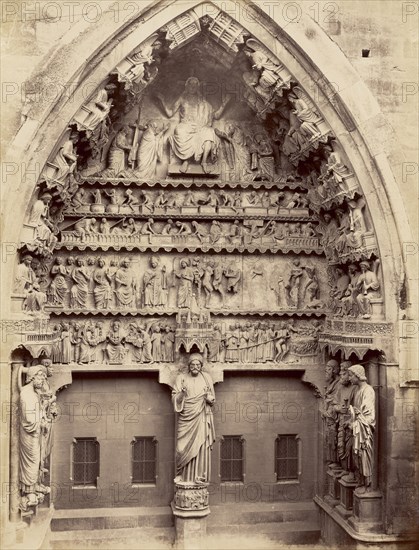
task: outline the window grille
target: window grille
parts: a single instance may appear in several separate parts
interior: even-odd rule
[[[100,447],[96,438],[89,438],[76,438],[73,440],[72,451],[72,477],[73,485],[88,486],[96,485],[99,474]]]
[[[298,480],[299,474],[299,449],[298,436],[294,434],[295,435],[278,435],[278,436],[275,442],[275,465],[277,481],[294,480]]]
[[[237,481],[242,482],[244,479],[244,441],[242,436],[223,436],[220,446],[220,474],[222,482],[226,482]]]
[[[131,444],[132,446],[132,483],[144,484],[156,482],[157,473],[157,440],[153,437],[135,437]]]

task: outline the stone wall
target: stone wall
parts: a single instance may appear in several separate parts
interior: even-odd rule
[[[141,376],[121,373],[117,378],[102,374],[85,373],[74,376],[72,385],[60,393],[58,401],[60,412],[54,426],[54,447],[52,455],[53,499],[56,508],[155,506],[169,505],[173,496],[171,483],[174,476],[174,442],[175,423],[169,388],[159,384],[152,374],[144,372]],[[210,488],[211,502],[215,504],[230,502],[242,503],[257,502],[297,502],[314,497],[315,460],[316,450],[317,401],[312,392],[296,377],[247,372],[227,374],[223,383],[216,385],[216,404],[214,410],[216,440],[212,455],[212,480]],[[74,437],[96,437],[100,445],[100,474],[96,489],[87,487],[75,488],[71,478],[71,448]],[[158,461],[156,485],[133,485],[131,481],[131,442],[135,436],[155,436],[158,442]],[[279,433],[297,435],[301,441],[300,475],[298,480],[278,482],[275,475],[274,444]],[[220,483],[220,442],[223,436],[241,435],[245,442],[244,478],[242,482]]]
[[[156,376],[146,372],[140,377],[121,373],[118,377],[97,374],[91,375],[85,373],[74,377],[72,385],[60,394],[58,401],[61,414],[55,423],[54,446],[52,457],[52,469],[54,480],[54,505],[59,508],[150,506],[168,505],[172,497],[172,481],[174,477],[174,439],[175,421],[168,387],[158,383]],[[70,478],[71,466],[71,448],[74,437],[96,437],[100,447],[100,475],[97,481],[97,488],[81,487],[75,488]],[[158,443],[158,465],[156,486],[133,486],[131,482],[131,443],[136,436],[147,437],[155,436]]]

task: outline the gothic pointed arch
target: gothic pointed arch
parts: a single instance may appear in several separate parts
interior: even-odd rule
[[[5,307],[10,319],[10,349],[25,349],[34,359],[48,355],[70,381],[72,372],[132,370],[158,371],[162,382],[171,386],[181,351],[195,348],[204,354],[218,382],[227,371],[295,372],[320,397],[325,357],[367,364],[372,377],[388,362],[395,367],[402,355],[399,320],[409,318],[411,261],[402,244],[411,238],[390,157],[394,155],[392,134],[372,96],[342,52],[301,9],[290,24],[288,11],[277,14],[253,1],[235,2],[237,12],[224,11],[214,2],[142,2],[141,12],[124,21],[110,9],[98,25],[77,24],[41,70],[36,68],[22,113],[22,122],[9,151],[5,203],[17,206],[5,212],[5,239],[12,244],[5,281],[11,298]],[[378,492],[396,473],[389,467],[373,487]],[[387,529],[380,518],[380,493],[373,529]],[[57,84],[53,101],[47,92],[53,77]],[[335,513],[318,501],[325,515]],[[399,372],[400,382],[411,381]]]

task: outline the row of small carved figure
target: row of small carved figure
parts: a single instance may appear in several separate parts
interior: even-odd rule
[[[90,321],[61,322],[53,327],[52,336],[51,358],[54,363],[66,364],[73,363],[86,364],[103,362],[114,364],[121,364],[130,360],[128,353],[131,352],[131,360],[140,363],[163,362],[173,362],[175,353],[175,330],[172,325],[152,319],[142,322],[112,320],[107,331],[103,321]],[[291,339],[299,340],[299,352],[303,355],[316,354],[318,335],[322,328],[320,320],[307,325],[295,326],[292,321],[276,323],[259,321],[233,324],[227,327],[216,324],[205,325],[200,334],[200,339],[206,343],[208,350],[208,359],[212,362],[222,362],[261,363],[282,361],[291,349]],[[185,336],[185,331],[181,331],[181,336]]]
[[[265,321],[236,323],[230,325],[223,331],[220,325],[215,324],[213,328],[214,333],[212,341],[209,346],[209,360],[213,362],[231,362],[252,363],[281,362],[292,349],[292,344],[298,344],[298,352],[302,355],[316,354],[318,347],[318,336],[323,328],[321,321],[316,320],[309,323],[297,325],[292,321],[275,323]]]
[[[49,284],[47,278],[39,279],[31,266],[33,258],[27,254],[17,268],[14,290],[16,294],[25,294],[24,310],[33,311],[42,311],[47,301],[53,306],[64,307],[69,295],[69,306],[73,309],[88,309],[89,296],[93,294],[94,308],[106,310],[114,305],[121,309],[142,307],[150,308],[167,306],[169,289],[168,277],[165,265],[160,266],[160,260],[154,256],[150,258],[149,268],[145,270],[141,284],[128,259],[123,259],[120,263],[112,258],[109,268],[102,257],[97,260],[98,267],[92,269],[87,267],[95,264],[95,258],[68,257],[66,266],[63,257],[58,256],[51,270],[52,280]],[[179,269],[173,271],[171,278],[171,287],[178,279],[177,292],[177,308],[189,308],[197,301],[202,306],[208,307],[211,296],[216,290],[221,297],[223,308],[226,294],[237,294],[243,273],[234,263],[222,266],[220,261],[212,260],[200,265],[200,258],[182,258],[179,262]],[[205,297],[201,301],[201,290]]]
[[[140,242],[143,237],[148,244],[155,242],[155,237],[165,237],[175,244],[184,242],[196,237],[198,243],[213,244],[248,244],[259,239],[264,243],[270,243],[283,240],[288,237],[306,239],[300,243],[290,242],[298,245],[318,248],[317,234],[313,222],[280,223],[273,220],[269,221],[260,220],[236,221],[232,223],[221,223],[215,219],[211,222],[200,223],[196,221],[174,221],[170,219],[163,222],[156,221],[152,218],[139,225],[134,218],[121,219],[111,224],[105,217],[99,221],[94,218],[81,218],[61,231],[61,243],[93,241],[100,243],[125,242]],[[71,231],[65,230],[72,226]]]
[[[345,267],[336,267],[334,275],[333,287],[330,292],[331,297],[330,308],[336,316],[349,316],[354,317],[361,316],[366,319],[370,318],[373,312],[373,302],[381,299],[379,279],[377,275],[380,262],[377,258],[374,262],[362,261],[359,263],[359,267],[355,264],[350,264],[345,271]]]
[[[98,213],[139,212],[139,208],[144,212],[152,212],[156,210],[176,211],[182,208],[208,208],[216,210],[220,208],[229,208],[236,212],[244,208],[249,209],[253,208],[274,209],[283,208],[288,209],[309,208],[309,203],[306,195],[297,192],[291,193],[278,192],[280,193],[267,192],[259,193],[255,190],[248,193],[237,191],[232,195],[221,189],[216,190],[211,189],[205,197],[203,192],[188,190],[183,194],[179,192],[168,195],[164,189],[156,193],[140,189],[137,193],[131,189],[126,189],[121,197],[118,190],[113,188],[108,190],[95,189],[90,191],[80,186],[70,203],[69,211]],[[109,203],[105,205],[103,201],[103,194],[107,195]]]
[[[132,361],[141,363],[162,362],[174,362],[174,347],[175,337],[173,327],[169,324],[165,324],[154,320],[145,322],[143,324],[131,322],[127,324],[127,332],[121,325],[121,321],[115,320],[110,323],[109,329],[105,334],[104,323],[100,321],[74,322],[70,323],[64,322],[54,326],[53,338],[54,342],[51,351],[51,358],[54,363],[68,364],[72,362],[82,364],[96,363],[104,361],[105,363],[120,364],[125,362],[129,349],[132,353]]]
[[[176,307],[181,308],[190,308],[194,306],[201,308],[218,307],[226,308],[226,297],[239,293],[242,281],[242,269],[233,262],[224,265],[220,260],[195,257],[191,259],[184,257],[179,260],[179,267],[168,274],[166,265],[161,265],[158,256],[152,256],[149,260],[149,266],[145,269],[141,279],[131,266],[130,260],[124,259],[120,262],[111,258],[109,267],[103,257],[78,257],[68,256],[66,264],[64,256],[57,256],[50,270],[51,278],[50,282],[41,274],[41,278],[37,277],[31,266],[32,258],[27,254],[17,269],[15,284],[15,293],[26,296],[26,309],[33,311],[42,310],[46,302],[56,307],[69,307],[73,309],[96,309],[101,310],[135,308],[162,308],[168,306],[169,291],[171,287],[177,287]],[[271,289],[277,296],[277,305],[279,309],[295,309],[301,307],[312,309],[323,308],[324,304],[320,301],[320,286],[317,273],[317,268],[309,264],[303,266],[298,258],[288,264],[287,274],[277,275],[271,274]],[[256,265],[248,272],[251,278],[264,275],[263,269]],[[217,294],[219,299],[216,306],[213,299]]]

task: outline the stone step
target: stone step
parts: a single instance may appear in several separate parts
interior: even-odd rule
[[[136,507],[114,508],[67,509],[56,510],[51,523],[51,531],[76,531],[99,530],[147,528],[159,528],[172,527],[174,523],[172,511],[168,505],[163,507]]]
[[[136,528],[123,528],[91,530],[78,530],[58,531],[50,532],[42,546],[42,550],[71,550],[96,548],[112,550],[137,548],[139,550],[168,550],[172,548],[175,537],[174,527],[162,527],[156,528],[138,527]]]
[[[295,545],[314,545],[320,542],[320,529],[317,521],[292,521],[276,523],[270,522],[266,523],[246,524],[237,525],[232,523],[228,525],[208,525],[207,530],[209,540],[223,539],[235,542],[235,548],[243,548],[241,541],[253,541],[253,548],[261,548],[260,544],[264,541],[268,546],[271,542]],[[213,548],[209,544],[207,548]]]
[[[248,524],[271,523],[300,521],[319,522],[318,510],[313,501],[309,501],[278,503],[245,503],[227,504],[211,506],[211,513],[208,517],[208,525],[224,525],[228,516],[230,522],[236,524]]]

